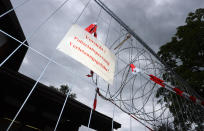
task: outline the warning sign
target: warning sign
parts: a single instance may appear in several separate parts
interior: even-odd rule
[[[115,55],[105,46],[98,40],[89,33],[79,26],[77,25],[73,25],[57,47],[57,49],[70,56],[81,63],[86,66],[97,74],[105,80],[110,84],[114,83],[113,82],[115,67]]]

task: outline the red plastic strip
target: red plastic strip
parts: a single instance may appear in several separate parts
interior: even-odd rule
[[[183,91],[181,91],[181,90],[177,88],[173,88],[173,89],[178,95],[182,96]]]
[[[93,107],[94,112],[95,111],[97,103],[97,94],[99,90],[99,88],[97,88],[96,91],[94,100]]]
[[[130,66],[132,70],[133,73],[134,71],[135,66],[132,64],[130,64]]]
[[[94,111],[96,109],[97,101],[96,97],[94,100],[93,109]]]
[[[93,76],[94,73],[91,69],[90,74],[86,75],[88,77],[93,77]]]
[[[196,102],[196,97],[192,96],[191,96],[188,98],[194,102]]]
[[[90,25],[86,28],[84,29],[91,34],[93,34],[94,32],[94,37],[98,38],[97,37],[97,32],[96,34],[97,26],[98,25],[92,24]]]
[[[151,80],[160,85],[163,87],[165,87],[165,85],[163,83],[164,81],[160,79],[155,76],[150,74],[149,77],[150,75],[150,80]]]
[[[203,101],[201,103],[204,107],[204,101]]]

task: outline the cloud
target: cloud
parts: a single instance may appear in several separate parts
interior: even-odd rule
[[[169,41],[172,36],[172,35],[176,33],[176,28],[181,25],[183,25],[187,16],[189,12],[192,12],[196,10],[194,9],[201,8],[204,6],[204,2],[201,0],[196,1],[192,0],[190,0],[187,2],[183,0],[152,0],[154,1],[149,0],[145,0],[141,1],[137,0],[131,1],[132,0],[122,1],[113,0],[104,2],[124,21],[133,29],[135,29],[135,32],[139,34],[139,35],[144,41],[148,43],[148,45],[156,51],[158,51],[158,48],[162,45]]]

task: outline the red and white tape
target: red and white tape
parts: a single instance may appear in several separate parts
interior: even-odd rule
[[[140,73],[148,79],[150,79],[150,80],[164,88],[165,88],[170,91],[176,93],[176,94],[185,98],[204,107],[204,101],[202,101],[194,96],[190,95],[187,93],[181,90],[180,89],[168,84],[168,83],[161,79],[151,74],[146,73],[146,72],[141,69],[135,67],[135,65],[131,64],[130,65],[132,72],[134,75]]]

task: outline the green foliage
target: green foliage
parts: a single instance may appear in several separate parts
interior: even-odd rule
[[[171,41],[160,47],[160,51],[158,53],[159,56],[176,72],[189,83],[192,88],[202,97],[204,97],[204,9],[197,9],[194,14],[191,12],[186,19],[186,24],[178,27],[175,35],[173,36]],[[193,108],[191,102],[187,101],[182,106],[178,105],[178,101],[182,99],[178,96],[174,94],[171,94],[162,88],[157,91],[156,98],[162,98],[157,102],[165,102],[170,101],[169,109],[174,116],[174,120],[175,128],[182,127],[184,131],[190,129],[191,123],[195,123],[199,126],[196,128],[204,129],[202,124],[203,120],[198,121],[189,119],[190,112],[192,114],[191,110],[186,109]],[[163,79],[167,81],[171,82],[172,85],[177,85],[176,81],[172,80],[173,75],[167,73],[163,75]],[[183,118],[184,116],[185,122],[178,125],[179,121],[179,118]],[[199,115],[200,109],[196,109],[198,113],[193,115]],[[177,113],[177,116],[175,111],[179,111],[183,113]],[[180,115],[183,114],[183,116]]]
[[[153,128],[154,131],[174,131],[171,126],[163,123],[161,124],[160,124],[156,127]]]
[[[177,32],[170,42],[160,47],[160,51],[158,53],[159,56],[172,68],[182,77],[187,81],[190,85],[200,96],[204,97],[204,9],[197,9],[195,13],[189,13],[189,15],[186,19],[186,25],[178,27]]]
[[[71,90],[68,85],[61,85],[60,88],[57,88],[53,86],[48,86],[51,88],[65,95],[69,92],[69,97],[75,99],[76,98],[76,94],[75,93],[71,93]]]

